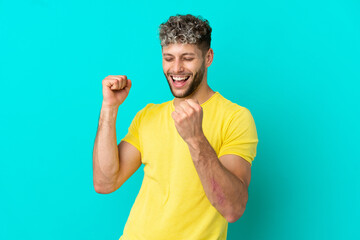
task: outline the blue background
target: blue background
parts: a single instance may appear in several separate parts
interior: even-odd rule
[[[190,13],[208,18],[213,29],[212,44],[215,54],[213,65],[209,69],[209,85],[227,98],[249,109],[254,117],[259,135],[258,154],[253,163],[247,208],[241,219],[235,223],[229,224],[228,239],[360,239],[359,226],[359,158],[357,146],[359,139],[360,26],[360,3],[356,0],[288,0],[222,1],[49,1],[45,0],[11,1],[0,0],[0,142],[0,239],[119,239],[131,208],[140,187],[143,174],[142,169],[134,175],[115,193],[104,195],[95,193],[92,183],[92,152],[102,100],[101,81],[108,75],[127,75],[134,83],[127,101],[120,107],[117,122],[118,142],[124,136],[134,115],[149,102],[158,103],[173,99],[162,72],[161,53],[158,37],[158,26],[171,15]]]

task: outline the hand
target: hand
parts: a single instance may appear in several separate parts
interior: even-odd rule
[[[119,107],[124,101],[127,97],[131,87],[131,81],[124,75],[108,75],[102,82],[103,102],[103,106],[110,107]]]
[[[184,101],[183,101],[176,107],[174,112],[172,112],[172,117],[174,120],[176,128],[179,134],[184,140],[186,143],[190,143],[192,141],[204,136],[202,128],[202,124],[203,114],[202,108],[196,100],[189,99]]]

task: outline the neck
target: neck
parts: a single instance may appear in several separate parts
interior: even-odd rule
[[[174,105],[176,108],[180,102],[186,100],[184,99],[188,99],[197,100],[198,101],[200,105],[207,101],[215,92],[206,84],[207,85],[203,87],[199,86],[199,89],[198,89],[193,93],[187,97],[183,98],[174,98]]]

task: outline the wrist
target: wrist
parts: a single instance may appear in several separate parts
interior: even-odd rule
[[[108,106],[103,104],[101,108],[100,117],[100,121],[116,121],[116,119],[118,111],[118,106]]]
[[[203,135],[195,138],[193,138],[187,142],[188,147],[190,152],[191,157],[194,163],[198,163],[207,159],[209,158],[203,156],[209,156],[210,151],[211,153],[212,148],[205,135]]]
[[[119,108],[120,104],[115,105],[113,104],[107,104],[107,103],[103,101],[102,104],[101,108],[107,110],[111,111],[116,110]]]
[[[206,143],[207,141],[207,140],[204,134],[201,134],[201,135],[188,139],[186,142],[189,147],[190,148],[196,150],[200,150],[202,145]]]

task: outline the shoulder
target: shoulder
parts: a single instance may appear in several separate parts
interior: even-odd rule
[[[251,116],[250,110],[249,109],[234,102],[226,98],[219,93],[216,99],[216,107],[217,111],[225,116],[230,117],[230,118],[234,117],[238,118],[239,117],[243,117],[247,118]]]

